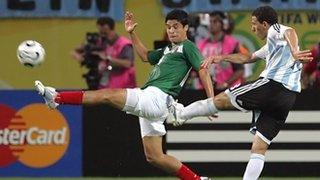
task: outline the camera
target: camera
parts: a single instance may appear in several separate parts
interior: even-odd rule
[[[101,59],[100,58],[100,57],[91,53],[94,51],[102,51],[105,47],[105,45],[101,43],[102,39],[102,37],[100,42],[100,35],[97,33],[93,33],[89,32],[87,33],[86,34],[86,43],[83,50],[84,52],[84,60],[81,64],[82,66],[86,66],[88,68],[92,68],[97,67],[97,65]]]
[[[94,32],[87,32],[86,35],[86,43],[83,50],[84,54],[84,59],[81,63],[81,66],[85,66],[89,69],[87,73],[83,74],[83,76],[86,80],[89,89],[91,90],[98,89],[101,76],[98,69],[98,65],[101,60],[101,58],[97,55],[92,54],[92,52],[97,51],[103,51],[106,47],[106,38],[100,36],[98,33]]]

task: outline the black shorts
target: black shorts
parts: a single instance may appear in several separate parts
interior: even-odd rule
[[[229,96],[233,105],[240,110],[245,111],[253,110],[252,125],[250,131],[255,134],[255,133],[267,143],[270,144],[273,138],[277,135],[284,124],[286,119],[289,112],[293,106],[295,101],[297,92],[291,91],[284,87],[281,83],[272,80],[261,78],[256,81],[239,86],[228,89],[224,92]]]

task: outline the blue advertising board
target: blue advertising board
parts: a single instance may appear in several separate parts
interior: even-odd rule
[[[122,19],[124,13],[123,9],[124,5],[124,0],[0,0],[0,17],[5,18],[17,17],[20,18],[34,18],[51,17],[74,18],[96,18],[102,16],[108,16],[113,18],[118,21]]]
[[[82,110],[81,106],[62,106],[55,110],[51,110],[43,103],[43,99],[35,91],[27,90],[0,90],[0,152],[1,156],[0,161],[0,177],[9,176],[22,177],[20,176],[43,177],[75,177],[82,176]]]

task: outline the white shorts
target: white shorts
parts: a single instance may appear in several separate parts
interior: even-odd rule
[[[162,136],[166,134],[166,130],[164,126],[164,122],[168,115],[168,107],[174,99],[169,95],[162,91],[158,87],[150,86],[143,90],[138,88],[134,89],[127,89],[127,94],[125,108],[122,110],[134,115],[139,116],[140,128],[142,137],[147,136]]]

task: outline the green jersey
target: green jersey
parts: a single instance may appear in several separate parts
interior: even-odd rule
[[[177,97],[181,90],[184,84],[188,77],[191,67],[198,71],[203,60],[202,56],[197,48],[194,43],[189,40],[187,40],[175,45],[169,45],[164,48],[148,52],[148,59],[150,64],[154,65],[154,69],[150,72],[149,77],[146,83],[142,88],[143,89],[149,86],[154,86],[159,88],[164,92],[173,96],[173,97]]]

